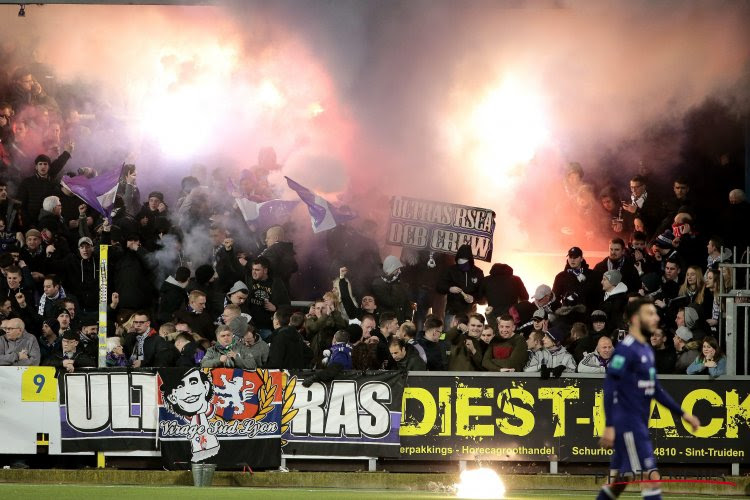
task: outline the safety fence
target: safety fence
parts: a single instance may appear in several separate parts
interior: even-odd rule
[[[160,455],[166,468],[190,462],[214,463],[224,467],[278,467],[284,459],[299,457],[353,457],[452,461],[461,460],[608,463],[611,452],[597,446],[604,426],[602,376],[578,374],[567,378],[544,380],[530,374],[402,372],[346,372],[331,380],[320,380],[320,373],[261,370],[215,369],[94,370],[57,376],[53,368],[41,367],[1,367],[0,374],[3,454],[35,454],[41,439],[50,454],[105,452],[110,455]],[[663,385],[684,408],[698,415],[704,425],[695,432],[657,403],[652,408],[650,424],[656,455],[661,462],[679,464],[747,464],[750,460],[750,377],[711,378],[697,377],[662,377]]]

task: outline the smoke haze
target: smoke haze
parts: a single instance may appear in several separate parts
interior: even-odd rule
[[[627,178],[643,166],[666,177],[680,165],[684,143],[683,116],[710,97],[726,104],[733,113],[747,113],[750,6],[747,2],[635,1],[402,1],[354,2],[339,0],[308,2],[286,0],[271,2],[229,2],[219,7],[175,7],[27,6],[27,18],[17,18],[14,5],[0,7],[7,21],[3,42],[37,50],[37,58],[53,67],[59,85],[71,83],[93,87],[90,106],[112,115],[115,144],[107,141],[107,149],[134,155],[145,180],[171,192],[195,162],[236,174],[255,163],[258,148],[274,145],[285,174],[379,222],[378,243],[383,241],[389,196],[404,195],[492,208],[498,213],[495,260],[512,263],[532,289],[561,266],[562,251],[571,241],[559,228],[576,225],[575,218],[559,213],[562,178],[567,162],[580,161],[587,181],[600,186],[612,181],[627,195]],[[102,169],[123,161],[88,144],[84,158]],[[560,254],[547,265],[528,261],[531,250]],[[586,249],[603,250],[601,239],[585,239],[579,226],[571,228]],[[499,106],[478,122],[477,108],[495,100]],[[495,90],[508,88],[518,109],[511,110]],[[307,233],[307,224],[298,224],[297,237]],[[492,122],[502,114],[510,123]]]

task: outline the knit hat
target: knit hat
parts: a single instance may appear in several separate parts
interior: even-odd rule
[[[622,280],[622,275],[619,270],[614,269],[608,271],[603,274],[604,278],[613,286],[617,286]]]
[[[58,317],[62,315],[66,315],[70,316],[70,314],[68,310],[63,307],[61,307],[56,310],[56,316],[54,317]]]
[[[164,202],[164,194],[158,191],[154,191],[149,194],[148,198],[155,198],[159,199],[160,202]]]
[[[27,231],[25,235],[25,238],[32,236],[39,238],[41,238],[41,233],[39,230],[35,229],[31,229]]]
[[[595,310],[591,315],[591,319],[592,323],[595,322],[606,322],[608,318],[607,313],[601,310]]]
[[[234,336],[240,338],[244,337],[248,327],[248,319],[241,315],[232,320],[227,326],[232,330]]]
[[[44,320],[43,324],[47,325],[56,335],[59,335],[60,325],[58,320],[53,318],[49,319]]]
[[[80,247],[85,244],[87,244],[93,246],[93,241],[88,237],[83,237],[79,239],[78,243],[78,247]]]
[[[552,289],[547,285],[541,285],[539,286],[538,286],[534,294],[533,298],[538,301],[539,300],[540,300],[544,297],[552,293]]]
[[[684,311],[685,325],[688,329],[693,329],[699,319],[699,314],[694,308],[690,307],[685,307]]]
[[[35,165],[41,162],[45,162],[49,164],[51,163],[51,160],[49,156],[42,154],[40,154],[35,158],[34,163]]]
[[[564,331],[556,327],[553,327],[548,330],[550,331],[545,332],[545,336],[551,339],[555,344],[560,345],[564,339],[565,335]]]
[[[684,342],[688,342],[693,339],[693,335],[690,329],[684,326],[682,326],[677,328],[676,332],[676,336],[683,340]]]
[[[226,295],[230,296],[235,293],[241,291],[246,292],[244,293],[249,294],[249,290],[245,283],[241,281],[236,281]]]
[[[538,309],[532,314],[532,319],[542,319],[542,320],[546,319],[547,315],[546,311],[543,309]]]
[[[390,275],[399,269],[403,267],[403,265],[397,257],[391,255],[386,257],[383,263],[383,271],[385,275]]]
[[[655,273],[644,274],[641,278],[641,282],[646,293],[651,293],[655,292],[660,289],[661,284],[661,280],[659,275]]]
[[[215,274],[214,268],[207,264],[205,264],[198,267],[195,272],[195,278],[198,283],[203,284],[208,283]]]

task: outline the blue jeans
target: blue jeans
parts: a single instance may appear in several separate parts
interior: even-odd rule
[[[272,335],[273,331],[269,329],[260,329],[259,328],[258,333],[262,340],[266,340]]]

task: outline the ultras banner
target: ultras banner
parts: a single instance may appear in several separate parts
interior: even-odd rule
[[[467,244],[471,246],[474,257],[480,260],[490,262],[492,258],[493,242],[493,235],[495,227],[495,214],[492,210],[461,205],[402,197],[394,197],[391,201],[391,216],[387,236],[387,244],[449,254],[455,254],[460,246]]]
[[[289,379],[284,372],[259,369],[254,371],[225,368],[214,369],[182,368],[158,369],[159,397],[159,437],[163,460],[167,468],[179,468],[190,462],[204,462],[226,466],[279,467],[281,458],[281,435],[293,417],[294,379]]]
[[[344,372],[337,375],[335,381],[316,381],[313,371],[292,373],[297,378],[293,408],[297,412],[284,436],[283,454],[295,455],[399,457],[399,432],[401,417],[401,404],[405,374],[398,372]],[[301,382],[308,379],[307,388]]]
[[[409,376],[404,392],[401,431],[402,458],[421,459],[550,460],[569,461],[608,462],[612,451],[599,448],[598,441],[604,427],[602,378],[578,378],[547,380],[533,378],[446,376]],[[697,432],[689,431],[682,420],[675,420],[664,407],[653,404],[650,423],[656,457],[666,463],[710,462],[717,463],[749,463],[747,444],[750,440],[750,383],[746,381],[720,380],[661,380],[664,387],[684,409],[698,415],[703,425]]]
[[[157,450],[156,432],[158,419],[156,391],[156,374],[144,372],[108,371],[104,372],[72,373],[64,374],[59,385],[60,393],[61,450],[65,452],[142,450]]]

